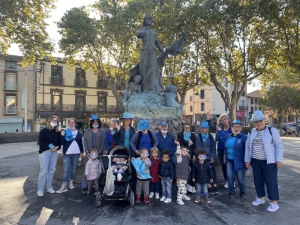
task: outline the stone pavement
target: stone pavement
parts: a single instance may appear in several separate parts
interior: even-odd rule
[[[0,144],[0,225],[21,224],[25,225],[40,224],[54,225],[67,224],[132,224],[215,224],[300,224],[300,197],[299,193],[300,179],[300,138],[283,137],[284,149],[284,167],[279,170],[280,208],[277,212],[267,212],[268,202],[264,205],[252,206],[251,201],[256,197],[252,176],[247,176],[247,197],[245,201],[238,198],[232,200],[227,197],[229,190],[221,189],[219,194],[211,195],[212,203],[208,205],[203,203],[196,204],[192,201],[186,201],[186,206],[179,206],[176,202],[176,198],[173,194],[173,202],[169,204],[162,203],[157,200],[151,200],[149,205],[142,203],[130,208],[128,202],[116,201],[104,201],[100,208],[95,208],[93,196],[82,194],[80,185],[76,184],[76,188],[62,194],[51,194],[45,193],[45,197],[37,197],[36,193],[39,165],[36,141],[32,142],[12,144]],[[60,187],[62,181],[54,180],[53,185],[56,190]],[[193,201],[194,196],[190,195]]]

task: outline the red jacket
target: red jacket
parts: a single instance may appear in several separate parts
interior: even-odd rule
[[[160,182],[159,173],[159,167],[161,160],[160,158],[159,160],[159,158],[155,160],[155,159],[151,157],[150,160],[151,160],[150,173],[150,174],[152,178],[150,182]]]

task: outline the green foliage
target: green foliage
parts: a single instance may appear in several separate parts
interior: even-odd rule
[[[50,57],[53,50],[53,43],[49,39],[46,30],[46,25],[45,20],[49,15],[50,11],[56,6],[54,4],[56,0],[7,0],[1,1],[0,8],[0,52],[6,54],[11,43],[17,44],[24,56],[23,64],[25,65],[29,63],[33,64],[37,59],[41,59],[46,56]]]

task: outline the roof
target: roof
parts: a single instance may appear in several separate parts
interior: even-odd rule
[[[10,59],[23,60],[23,56],[11,55],[0,54],[0,58]]]
[[[247,96],[249,98],[262,98],[262,93],[261,95],[260,90],[255,90],[255,91],[248,93]]]

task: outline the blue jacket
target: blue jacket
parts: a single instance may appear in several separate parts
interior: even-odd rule
[[[62,146],[63,144],[63,154],[65,155],[68,149],[72,143],[74,141],[76,141],[79,147],[80,151],[80,153],[83,153],[83,149],[82,136],[80,132],[79,130],[74,140],[71,141],[66,141],[64,136],[61,136],[60,138],[60,142]]]
[[[236,139],[234,145],[234,171],[242,170],[246,170],[245,161],[244,163],[245,151],[247,136],[242,132],[236,136]],[[227,158],[227,150],[225,147],[224,161],[226,164]],[[234,134],[230,134],[225,142],[226,143],[228,139],[230,139],[233,135]]]
[[[170,177],[170,179],[174,179],[175,172],[174,171],[174,166],[171,162],[170,160],[166,162],[161,161],[161,163],[159,169],[159,175],[162,177]]]
[[[209,137],[204,143],[202,139],[201,133],[200,132],[197,136],[196,134],[196,144],[197,148],[201,148],[206,150],[207,154],[207,160],[210,160],[211,158],[215,158],[216,154],[216,143],[213,136],[209,133]]]
[[[158,148],[161,153],[164,149],[168,149],[170,152],[172,157],[173,156],[176,151],[177,145],[175,143],[174,137],[168,132],[165,138],[163,136],[160,131],[155,134],[157,138],[158,142],[157,148]]]
[[[105,141],[105,146],[107,151],[110,151],[111,149],[111,143],[115,142],[115,146],[118,145],[119,141],[119,137],[118,136],[115,140],[111,134],[111,130],[109,128],[106,132]],[[114,132],[116,132],[115,130]]]
[[[222,127],[222,130],[218,131],[217,129],[216,138],[216,142],[218,142],[217,149],[220,150],[225,150],[225,143],[228,138],[228,137],[231,133],[231,128],[225,131]]]
[[[151,162],[149,158],[147,158],[146,163],[139,157],[134,160],[132,160],[132,163],[135,169],[136,169],[137,177],[140,179],[151,179],[150,171],[149,167],[151,166]]]

